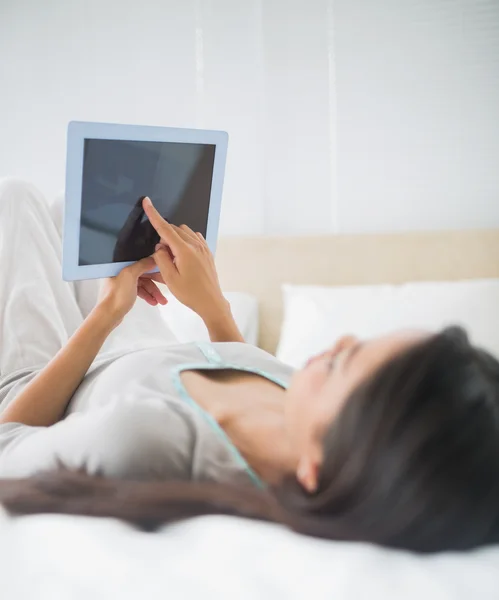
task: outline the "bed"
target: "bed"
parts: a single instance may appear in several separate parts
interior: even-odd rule
[[[276,526],[225,517],[204,517],[167,527],[154,534],[141,533],[118,521],[45,515],[13,519],[0,510],[0,572],[3,598],[120,598],[124,600],[140,598],[271,599],[287,598],[396,600],[499,599],[499,546],[462,554],[445,554],[424,557],[365,545],[327,542],[302,537]],[[280,284],[285,283],[322,285],[397,284],[413,281],[489,280],[499,278],[499,231],[483,231],[418,233],[383,235],[286,238],[227,238],[220,241],[217,259],[223,289],[249,293],[258,299],[260,316],[259,343],[265,350],[276,352],[283,313]]]

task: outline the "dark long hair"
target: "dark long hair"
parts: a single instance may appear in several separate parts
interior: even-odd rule
[[[153,529],[162,524],[190,516],[206,514],[229,514],[281,523],[301,533],[336,540],[364,541],[422,552],[462,550],[499,542],[499,363],[488,353],[471,345],[462,329],[453,327],[428,338],[392,359],[355,390],[323,440],[325,461],[322,467],[317,492],[309,495],[294,482],[288,482],[277,490],[262,491],[212,483],[166,482],[138,482],[107,479],[64,471],[41,475],[27,479],[0,481],[0,500],[7,509],[16,514],[50,512],[120,518],[145,529]]]

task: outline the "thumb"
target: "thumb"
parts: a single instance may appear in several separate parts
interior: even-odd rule
[[[152,256],[156,264],[159,268],[164,281],[164,283],[168,285],[178,273],[177,269],[170,254],[166,248],[157,246],[157,250]]]
[[[132,265],[130,265],[130,269],[137,278],[141,276],[145,273],[154,270],[156,264],[152,256],[149,256],[138,261]]]

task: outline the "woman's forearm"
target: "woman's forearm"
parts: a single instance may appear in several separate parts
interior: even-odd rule
[[[62,417],[70,400],[115,324],[112,314],[103,304],[96,306],[68,342],[48,364],[9,405],[0,416],[0,423],[14,422],[34,426],[49,426],[59,421]]]
[[[211,342],[243,342],[245,341],[234,319],[228,303],[227,306],[218,311],[211,317],[204,318],[205,324],[208,330]]]

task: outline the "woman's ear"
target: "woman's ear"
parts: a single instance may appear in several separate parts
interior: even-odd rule
[[[297,466],[296,477],[298,481],[309,493],[313,493],[317,490],[320,470],[322,463],[322,448],[318,442],[314,442],[300,458]]]

